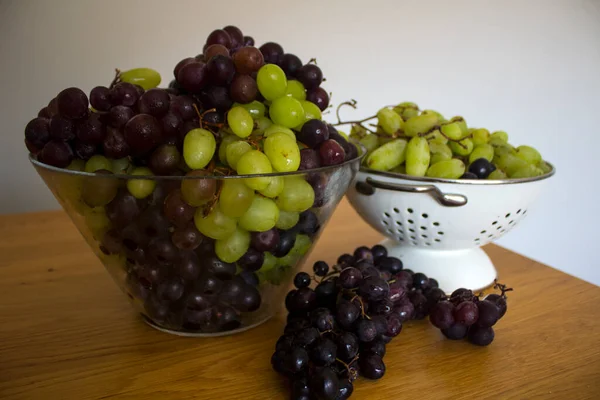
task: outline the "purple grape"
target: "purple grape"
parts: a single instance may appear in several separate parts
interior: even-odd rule
[[[196,59],[192,57],[188,57],[188,58],[183,59],[177,63],[173,71],[174,76],[176,80],[177,80],[180,70],[186,65],[197,61]]]
[[[307,95],[306,100],[311,102],[318,106],[321,111],[324,111],[329,105],[329,95],[322,87],[318,87],[307,91]]]
[[[237,262],[239,266],[245,270],[255,272],[253,271],[258,271],[261,267],[264,261],[264,252],[259,251],[253,248],[249,248],[246,252]]]
[[[456,323],[453,315],[455,306],[451,302],[447,301],[441,301],[434,305],[430,312],[429,318],[432,324],[439,329],[447,329]]]
[[[479,310],[477,306],[474,302],[470,301],[464,301],[457,305],[454,311],[454,318],[456,322],[466,326],[470,326],[477,322],[479,315]]]
[[[47,119],[38,117],[33,119],[26,125],[25,132],[25,140],[34,147],[37,151],[41,151],[44,146],[50,139],[50,121]]]
[[[362,273],[357,268],[351,267],[347,267],[341,271],[338,282],[339,282],[341,287],[347,289],[353,289],[357,287],[360,282],[363,278]]]
[[[159,143],[161,139],[162,131],[160,124],[155,118],[150,115],[144,114],[139,114],[129,120],[125,126],[125,138],[134,155],[143,155],[156,147]]]
[[[277,248],[279,243],[280,239],[279,231],[275,228],[267,231],[261,232],[251,232],[251,246],[256,250],[262,252],[268,251],[272,251]]]
[[[154,88],[147,91],[140,97],[139,104],[139,110],[141,114],[148,114],[153,116],[156,118],[160,118],[164,116],[169,110],[170,104],[170,98],[168,93],[163,89]]]
[[[279,65],[285,73],[288,79],[294,78],[297,72],[303,65],[301,60],[294,54],[287,53],[282,56]]]
[[[336,165],[342,163],[345,159],[345,152],[341,145],[334,140],[330,139],[321,143],[319,147],[319,152],[321,163],[324,166]]]
[[[65,118],[58,115],[54,115],[50,121],[49,132],[52,139],[63,141],[69,141],[74,139],[76,131],[75,124],[70,120]]]
[[[170,109],[172,113],[179,116],[184,121],[188,121],[198,117],[194,105],[195,103],[193,98],[188,96],[178,96],[170,102]],[[167,114],[163,119],[169,115]]]
[[[490,344],[494,339],[495,335],[494,331],[492,327],[487,327],[473,326],[469,328],[467,337],[470,343],[481,346],[486,346]]]
[[[64,117],[70,119],[78,119],[87,115],[89,111],[88,106],[88,99],[85,93],[79,88],[72,87],[63,90],[58,94],[57,99],[58,112]]]
[[[500,317],[500,311],[496,304],[489,300],[484,300],[477,302],[478,313],[479,315],[476,324],[479,327],[484,328],[488,328],[493,326],[497,322]]]
[[[297,139],[301,142],[312,148],[316,148],[320,144],[324,142],[329,139],[329,131],[327,125],[322,121],[317,119],[313,119],[306,122],[302,127],[301,131],[297,135]]]
[[[234,49],[240,47],[244,45],[244,37],[242,32],[238,27],[231,25],[227,26],[222,29],[229,34],[231,41],[231,48]]]
[[[376,354],[368,354],[359,358],[360,371],[362,376],[368,379],[376,380],[381,378],[385,373],[385,365],[382,359],[383,358]]]
[[[211,84],[219,86],[229,84],[232,80],[234,76],[236,69],[233,61],[230,57],[222,55],[215,55],[210,59],[206,65],[209,80]]]
[[[227,31],[221,29],[217,29],[210,33],[207,38],[206,45],[220,44],[228,48],[228,49],[232,48],[232,41],[230,36]]]
[[[41,151],[38,155],[38,159],[43,163],[56,167],[60,168],[64,168],[69,165],[73,158],[73,153],[71,148],[68,143],[61,141],[52,140],[46,143]]]
[[[445,337],[451,340],[460,340],[466,337],[468,332],[468,327],[464,325],[459,323],[456,323],[450,327],[446,329],[442,329],[441,331]]]
[[[118,82],[113,88],[109,90],[109,100],[113,106],[122,105],[127,107],[131,107],[135,105],[138,100],[139,96],[137,88],[133,84],[125,82]]]
[[[274,64],[280,64],[284,54],[283,48],[279,44],[272,42],[268,42],[263,44],[259,49],[263,55],[265,63]]]
[[[253,38],[254,37],[248,36],[244,36],[243,39],[243,45],[247,47],[250,46],[254,46],[255,42]]]
[[[92,114],[87,118],[80,121],[77,126],[77,138],[81,141],[87,143],[96,145],[101,144],[104,139],[106,132],[105,127],[101,120],[101,116],[98,114]]]
[[[317,65],[313,64],[307,64],[297,70],[296,77],[304,86],[308,90],[317,88],[323,80],[323,75],[321,69]]]
[[[200,94],[200,99],[205,107],[210,109],[215,108],[220,111],[225,111],[232,107],[233,102],[229,96],[229,91],[227,88],[219,86],[212,86],[203,90]]]
[[[83,160],[87,160],[97,153],[97,146],[92,144],[85,143],[75,139],[74,147],[75,155],[79,158]]]
[[[182,87],[187,91],[191,93],[198,93],[207,85],[208,81],[206,66],[203,62],[192,62],[182,66],[177,75],[177,80]]]
[[[123,128],[128,121],[135,115],[134,111],[130,108],[122,105],[117,105],[119,106],[112,107],[109,112],[106,119],[109,125],[115,128],[119,129]]]
[[[116,159],[123,158],[128,156],[130,152],[129,146],[125,140],[124,135],[117,129],[111,127],[107,127],[106,134],[102,144],[105,156],[109,158]]]

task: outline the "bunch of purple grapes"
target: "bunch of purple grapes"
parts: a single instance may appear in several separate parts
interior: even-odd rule
[[[403,323],[409,319],[424,319],[439,300],[445,297],[435,280],[403,268],[402,260],[388,256],[385,247],[377,245],[370,249],[364,246],[356,249],[353,255],[345,254],[339,257],[331,272],[328,264],[323,261],[316,262],[313,267],[314,277],[304,272],[297,273],[294,280],[295,289],[289,292],[286,298],[286,307],[289,313],[284,333],[277,342],[271,361],[274,369],[289,378],[292,400],[307,400],[311,399],[342,400],[349,398],[353,391],[353,382],[360,376],[374,380],[380,379],[385,373],[386,369],[383,359],[387,344],[401,332]],[[312,282],[317,283],[313,290],[310,286]]]
[[[501,294],[493,293],[488,295],[483,299],[466,288],[460,288],[454,291],[449,298],[438,302],[431,310],[429,317],[432,324],[441,330],[444,336],[452,340],[459,340],[467,338],[470,343],[481,346],[487,346],[494,340],[495,334],[492,327],[504,316],[507,310],[506,292],[513,290],[505,285],[495,282],[494,288],[500,290]]]

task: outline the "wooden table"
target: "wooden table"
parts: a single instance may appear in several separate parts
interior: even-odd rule
[[[270,357],[284,324],[283,314],[248,332],[222,338],[198,339],[177,337],[154,330],[141,321],[64,213],[60,211],[0,217],[0,398],[17,399],[220,399],[288,399],[282,379],[270,367]],[[488,347],[480,348],[463,341],[448,341],[426,320],[406,324],[402,333],[389,345],[385,359],[387,374],[377,382],[357,380],[353,399],[455,399],[459,398],[530,399],[600,399],[600,288],[499,247],[491,245],[485,248],[498,268],[501,280],[514,287],[507,314],[496,326],[496,340]],[[311,257],[310,264],[317,259],[329,260],[362,244],[373,245],[382,237],[368,227],[345,201],[338,208]]]

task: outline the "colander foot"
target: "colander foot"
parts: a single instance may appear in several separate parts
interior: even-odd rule
[[[431,250],[403,245],[389,239],[387,239],[379,243],[388,249],[388,254],[401,259],[405,267],[417,272],[421,272],[438,281],[441,289],[448,294],[461,287],[477,291],[491,286],[497,277],[497,271],[487,254],[479,247],[463,250]]]

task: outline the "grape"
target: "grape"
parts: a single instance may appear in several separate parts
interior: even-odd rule
[[[232,169],[237,170],[237,165],[241,157],[246,153],[252,150],[252,146],[248,142],[242,141],[235,141],[227,146],[226,151],[225,151],[227,163]]]
[[[300,288],[307,287],[310,285],[311,281],[310,275],[304,272],[300,272],[294,276],[294,285],[296,288]]]
[[[441,301],[434,306],[430,312],[430,319],[431,323],[439,329],[447,329],[454,325],[455,321],[453,314],[454,312],[454,306],[451,302],[447,301]]]
[[[297,70],[296,75],[296,79],[302,83],[306,89],[310,90],[316,88],[320,85],[323,80],[323,75],[321,69],[317,65],[313,64],[306,64]]]
[[[476,146],[470,154],[469,157],[469,163],[473,163],[477,159],[483,158],[490,162],[493,160],[494,154],[494,150],[492,146],[488,144],[482,144]]]
[[[87,115],[89,111],[88,108],[88,99],[85,93],[80,88],[71,87],[60,92],[57,97],[57,105],[60,115],[69,119],[78,119]]]
[[[134,155],[142,155],[154,149],[159,143],[161,139],[161,130],[160,123],[152,116],[145,114],[138,114],[129,120],[125,126],[125,138]]]
[[[231,41],[231,48],[234,49],[240,47],[244,45],[244,37],[242,32],[239,28],[235,26],[230,25],[223,28],[223,30],[227,32],[229,34]]]
[[[468,327],[464,325],[459,323],[456,323],[450,327],[446,329],[441,330],[445,337],[452,340],[460,340],[466,337],[468,331]]]
[[[229,96],[229,91],[227,88],[219,86],[210,86],[202,91],[200,94],[200,99],[203,104],[206,108],[215,108],[220,111],[225,111],[229,109],[232,105],[232,101]]]
[[[308,121],[303,125],[301,130],[298,135],[298,140],[303,143],[312,148],[316,147],[321,143],[329,139],[329,131],[327,125],[323,122],[317,119],[313,119]]]
[[[405,151],[407,147],[407,141],[403,139],[395,139],[377,148],[370,153],[366,161],[366,165],[370,168],[376,170],[388,171],[402,164],[405,160]]]
[[[139,96],[137,88],[133,84],[125,82],[119,82],[113,87],[109,91],[109,100],[113,106],[122,105],[127,107],[131,107],[137,103]]]
[[[202,177],[211,175],[207,171],[201,170],[191,170],[186,175],[187,179],[183,179],[181,183],[181,191],[182,199],[191,206],[199,207],[214,199],[217,189],[217,180],[208,178],[203,180]]]
[[[223,213],[229,217],[238,218],[242,216],[248,209],[252,203],[254,198],[254,191],[244,184],[243,180],[237,179],[226,179],[222,184],[220,196],[220,207]]]
[[[109,94],[110,93],[109,89],[103,86],[97,86],[92,89],[89,100],[92,107],[98,111],[108,111],[112,105],[110,101]]]
[[[127,181],[127,187],[130,193],[136,198],[141,199],[148,197],[153,191],[156,186],[156,181],[152,179],[131,179]],[[139,167],[132,171],[131,175],[138,176],[151,176],[153,175],[150,169],[143,167]]]
[[[258,251],[265,252],[274,250],[278,245],[280,238],[279,231],[276,229],[272,229],[267,231],[261,232],[251,232],[251,243],[252,247]]]
[[[426,176],[430,177],[452,179],[458,179],[464,174],[465,170],[465,165],[461,160],[457,159],[451,159],[449,160],[443,160],[431,165],[426,172]]]
[[[72,140],[75,136],[75,127],[74,122],[70,120],[65,118],[58,115],[54,115],[50,120],[49,133],[51,139],[57,140],[68,141]]]
[[[64,168],[68,166],[71,162],[73,158],[73,153],[71,147],[67,143],[60,141],[52,140],[45,144],[38,156],[39,160],[44,163],[52,166],[60,168]]]
[[[473,344],[481,346],[486,346],[490,344],[494,339],[494,335],[495,337],[494,331],[492,327],[484,327],[484,328],[477,326],[473,326],[469,328],[468,335],[468,340]]]
[[[285,95],[287,87],[287,80],[282,69],[276,65],[272,64],[268,64],[261,67],[259,70],[256,78],[259,91],[266,100],[272,101]]]
[[[441,133],[451,140],[460,140],[463,136],[463,132],[459,124],[457,123],[448,123],[441,126]]]
[[[471,139],[470,138],[467,138],[463,139],[458,142],[450,142],[449,145],[454,154],[461,156],[468,156],[473,150],[473,143]]]
[[[185,65],[179,70],[177,77],[177,82],[187,91],[191,93],[199,93],[208,83],[208,77],[206,65],[201,62],[192,62]]]
[[[271,177],[269,184],[265,189],[258,191],[262,195],[271,198],[276,198],[283,191],[284,185],[284,178],[280,176]]]
[[[483,128],[479,129],[475,129],[472,133],[472,139],[475,146],[483,145],[488,143],[490,136],[489,132],[486,128]]]
[[[84,167],[85,172],[93,173],[99,170],[107,170],[112,172],[112,163],[105,157],[101,155],[93,155],[85,164],[85,169]]]
[[[237,223],[235,219],[227,216],[220,209],[217,204],[210,213],[205,218],[203,210],[197,209],[195,213],[194,220],[197,229],[205,236],[218,240],[225,239],[236,231]]]
[[[264,64],[264,59],[261,51],[254,47],[248,46],[250,47],[244,47],[240,49],[233,55],[233,59],[236,69],[239,74],[251,74],[258,71]]]
[[[87,118],[79,122],[77,126],[77,137],[80,141],[96,145],[102,143],[106,132],[105,127],[100,120],[100,116],[97,114],[92,114]]]
[[[313,169],[321,167],[321,163],[320,161],[319,154],[313,149],[306,148],[301,150],[300,151],[300,164],[297,170],[304,170]]]
[[[106,156],[112,159],[121,159],[126,157],[129,155],[130,151],[129,145],[127,143],[123,134],[118,130],[114,128],[110,127],[106,130],[106,135],[102,143],[104,152]]]
[[[416,136],[409,141],[406,147],[406,173],[413,176],[424,176],[429,165],[430,157],[429,145],[426,139],[421,137]]]
[[[215,44],[220,44],[224,46],[229,49],[232,48],[232,41],[230,36],[226,30],[218,29],[211,32],[208,36],[206,42],[208,46]]]
[[[224,239],[220,239],[215,242],[215,251],[218,257],[223,261],[232,263],[241,258],[248,249],[250,244],[250,234],[242,229],[238,228],[230,235]]]
[[[517,152],[516,155],[523,160],[531,164],[536,164],[542,161],[542,158],[539,152],[535,148],[528,146],[523,145],[516,148]]]
[[[25,132],[25,140],[38,149],[41,150],[44,146],[50,139],[50,121],[47,119],[38,117],[33,119],[26,125]]]
[[[276,227],[283,230],[287,230],[292,228],[296,225],[299,220],[300,215],[299,212],[290,212],[280,209],[279,217],[276,223]]]
[[[338,377],[331,367],[324,367],[314,372],[311,376],[309,383],[310,390],[316,398],[321,399],[335,400],[338,393],[340,385]]]
[[[486,328],[493,326],[497,322],[500,317],[500,312],[497,306],[492,301],[486,300],[481,301],[477,302],[478,313],[479,315],[476,323],[477,327]]]
[[[240,140],[236,135],[230,134],[225,134],[227,135],[222,136],[221,141],[219,145],[218,152],[218,157],[220,162],[226,165],[229,165],[227,161],[227,147],[231,144],[237,141],[241,141]],[[231,167],[234,169],[236,168]]]
[[[496,168],[491,162],[484,158],[480,158],[475,160],[470,164],[469,168],[469,172],[470,172],[476,175],[478,179],[484,179],[488,177]]]
[[[97,146],[76,140],[74,144],[74,150],[77,157],[83,160],[86,160],[93,156],[96,152]]]
[[[193,108],[194,102],[193,98],[186,96],[179,96],[170,101],[170,108],[173,113],[180,116],[183,121],[188,121],[194,119],[197,115],[195,109]]]
[[[265,154],[257,150],[249,150],[238,160],[237,167],[237,172],[241,175],[268,174],[272,172],[272,167],[268,158]],[[256,177],[254,178],[245,178],[244,183],[254,190],[263,190],[267,188],[270,182],[270,177]]]
[[[342,146],[336,141],[332,139],[330,139],[323,142],[319,147],[319,152],[321,163],[324,166],[336,165],[342,163],[345,159],[345,152]]]
[[[95,177],[87,177],[83,180],[82,187],[82,199],[84,203],[91,207],[96,207],[103,206],[111,202],[115,197],[117,193],[119,185],[119,180],[109,177],[97,176]],[[97,170],[95,174],[104,175],[112,175],[111,171],[103,170]]]
[[[486,296],[485,300],[495,303],[499,310],[499,318],[502,318],[505,314],[507,310],[507,305],[506,298],[502,295],[496,294],[494,293],[487,296]]]
[[[502,131],[495,131],[497,132],[493,132],[490,136],[489,142],[491,142],[493,140],[497,140],[501,142],[506,143],[508,142],[508,135],[506,132]]]
[[[134,117],[135,113],[131,108],[121,105],[117,105],[119,106],[112,107],[109,112],[107,117],[108,125],[115,128],[119,129],[123,128],[130,119]],[[86,141],[90,141],[90,139],[80,137],[80,139]],[[82,135],[86,135],[84,132]]]
[[[305,112],[300,101],[288,96],[284,96],[278,98],[273,101],[269,110],[270,116],[273,122],[274,123],[288,128],[292,128],[296,127],[305,121]]]
[[[260,50],[264,58],[265,63],[274,64],[279,64],[283,57],[284,53],[283,49],[279,44],[272,42],[267,42],[260,47]]]
[[[230,90],[230,95],[233,101],[245,104],[254,101],[258,93],[258,89],[256,81],[251,77],[247,75],[236,75],[233,79],[231,83]]]
[[[317,105],[309,101],[304,100],[300,102],[304,111],[304,119],[301,123],[312,120],[316,119],[321,121],[322,117],[321,111]],[[299,130],[303,127],[299,125],[295,129]]]
[[[145,90],[147,90],[158,87],[161,81],[161,77],[158,72],[149,68],[136,68],[120,73],[120,80],[123,82],[132,83],[130,84],[138,85]]]
[[[68,170],[75,171],[83,171],[85,166],[85,161],[76,158],[71,161],[71,162],[67,167]]]
[[[229,84],[233,78],[235,71],[235,65],[233,61],[230,57],[222,55],[216,55],[208,60],[206,67],[208,78],[211,84],[220,86]]]
[[[493,163],[503,170],[508,176],[512,176],[515,172],[523,168],[526,168],[529,164],[525,161],[516,156],[509,153],[505,153],[507,154],[496,155],[493,160]]]
[[[295,80],[288,80],[287,84],[286,95],[301,101],[305,100],[307,96],[307,94],[303,85],[299,81]]]
[[[235,106],[239,106],[245,109],[249,112],[253,119],[257,119],[264,116],[266,111],[266,107],[263,103],[256,100],[253,101],[247,104],[235,104]]]
[[[250,206],[239,220],[239,226],[249,231],[259,231],[257,232],[267,231],[275,227],[275,225],[279,217],[279,210],[273,200],[260,196],[255,196]]]
[[[329,105],[330,98],[327,92],[323,88],[320,87],[309,90],[306,94],[306,100],[314,104],[323,112]],[[289,84],[292,82],[288,82],[288,86]],[[304,100],[303,98],[298,100]]]
[[[140,113],[145,114],[149,114],[157,118],[161,118],[169,111],[170,105],[170,99],[169,95],[165,90],[161,89],[150,89],[143,94],[140,98],[139,103],[139,109]]]
[[[433,114],[421,114],[407,119],[402,126],[402,128],[405,134],[410,137],[415,137],[422,134],[426,133],[433,129],[439,122],[438,117]],[[443,130],[445,126],[442,126],[442,133],[446,133]]]
[[[539,176],[543,175],[543,171],[539,168],[533,165],[528,165],[526,166],[521,168],[516,171],[512,174],[510,176],[511,179],[527,178]]]
[[[176,146],[168,144],[163,144],[154,151],[150,157],[149,166],[153,173],[160,175],[168,175],[176,171],[181,161],[181,156]]]
[[[280,63],[279,61],[279,66],[283,69],[286,74],[287,78],[293,78],[297,72],[303,65],[300,59],[294,54],[287,53],[282,56]]]
[[[221,44],[215,44],[208,46],[204,51],[204,53],[205,59],[210,61],[214,56],[220,55],[229,58],[229,49]],[[177,74],[174,75],[177,76]],[[195,59],[190,59],[193,60]]]
[[[183,149],[183,156],[187,166],[192,169],[202,169],[206,167],[214,155],[216,148],[216,142],[214,136],[209,130],[198,128],[188,132],[184,138]]]
[[[478,306],[472,301],[464,301],[457,305],[454,311],[454,318],[456,322],[465,326],[470,326],[474,324],[477,320],[479,316]]]
[[[276,201],[279,208],[284,211],[293,212],[301,212],[306,210],[311,207],[314,201],[314,192],[310,184],[300,177],[284,177],[284,188]]]
[[[165,216],[176,226],[181,227],[185,227],[194,218],[195,208],[191,206],[183,200],[180,189],[175,190],[171,191],[164,201],[164,208],[163,208]]]
[[[401,116],[392,110],[388,108],[383,108],[377,112],[378,123],[386,134],[391,135],[395,134],[399,130],[401,129],[403,122]]]
[[[227,120],[230,128],[234,134],[241,138],[245,138],[249,136],[252,132],[254,123],[251,115],[245,108],[238,106],[232,108],[227,115]]]
[[[274,170],[281,172],[290,172],[298,170],[300,162],[300,152],[295,140],[283,133],[274,133],[265,140],[264,147],[264,153],[269,159]]]

